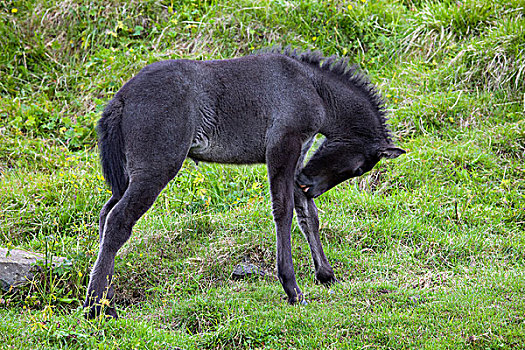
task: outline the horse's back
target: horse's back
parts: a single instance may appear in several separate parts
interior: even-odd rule
[[[234,59],[206,61],[178,60],[161,61],[146,66],[119,91],[115,97],[123,101],[122,129],[132,148],[144,148],[143,143],[162,142],[173,144],[172,139],[187,140],[179,133],[191,133],[189,151],[189,156],[197,160],[227,163],[265,163],[265,153],[269,134],[291,129],[303,134],[314,133],[315,117],[314,108],[320,101],[309,75],[308,69],[301,63],[283,55],[266,54],[249,56]]]

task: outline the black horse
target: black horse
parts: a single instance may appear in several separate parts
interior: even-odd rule
[[[394,158],[406,152],[393,145],[387,128],[383,102],[374,86],[345,59],[324,56],[319,52],[277,48],[240,58],[208,61],[172,60],[157,62],[147,66],[121,88],[106,107],[98,125],[99,145],[104,176],[112,190],[112,196],[102,209],[100,215],[100,250],[91,273],[85,305],[89,309],[88,318],[100,314],[104,305],[106,314],[116,317],[116,311],[110,303],[114,294],[111,284],[117,251],[130,237],[133,225],[150,207],[160,192],[177,173],[186,157],[199,161],[241,164],[267,163],[277,240],[277,264],[278,276],[291,304],[305,301],[296,281],[292,260],[290,233],[294,207],[301,228],[310,246],[317,280],[325,285],[336,281],[333,271],[323,251],[318,232],[319,224],[314,198],[347,179],[365,174],[382,158]],[[317,133],[326,138],[307,164],[303,166],[305,155]]]

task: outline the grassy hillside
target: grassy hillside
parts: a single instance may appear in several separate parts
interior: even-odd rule
[[[66,256],[72,265],[54,269],[44,266],[44,275],[18,291],[0,292],[0,349],[90,348],[118,349],[283,348],[365,348],[386,349],[421,348],[522,348],[525,344],[525,6],[521,0],[421,1],[416,0],[300,1],[215,1],[20,1],[0,1],[0,247],[20,247],[53,256]],[[329,289],[315,284],[307,245],[295,223],[292,234],[294,261],[299,282],[310,304],[296,308],[287,305],[279,282],[272,276],[232,282],[231,269],[246,258],[275,271],[274,235],[265,166],[238,167],[188,162],[134,229],[133,237],[116,260],[117,298],[121,320],[84,321],[81,308],[90,268],[98,248],[98,212],[109,196],[99,168],[94,127],[107,100],[147,63],[170,58],[211,59],[235,57],[275,44],[322,50],[327,55],[349,56],[377,84],[387,101],[391,128],[399,144],[410,152],[394,161],[381,162],[371,173],[344,184],[317,199],[326,253],[341,283]]]

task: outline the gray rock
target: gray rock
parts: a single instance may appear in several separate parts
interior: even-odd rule
[[[250,263],[244,262],[244,263],[236,265],[233,271],[232,270],[231,278],[235,280],[244,279],[242,278],[257,276],[257,275],[262,277],[266,275],[266,272],[261,268],[255,265]]]
[[[32,280],[41,269],[37,264],[38,261],[44,261],[45,257],[41,254],[15,249],[9,250],[5,248],[0,248],[0,288],[7,292],[12,287],[16,287],[27,282]],[[66,263],[66,259],[62,257],[53,257],[52,261],[54,267],[56,267]]]

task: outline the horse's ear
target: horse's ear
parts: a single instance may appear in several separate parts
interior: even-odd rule
[[[386,158],[391,159],[396,158],[401,155],[406,153],[406,151],[400,148],[391,146],[386,148],[379,150],[379,154],[380,158]]]

